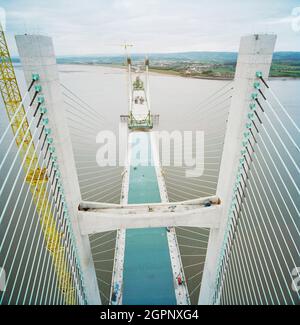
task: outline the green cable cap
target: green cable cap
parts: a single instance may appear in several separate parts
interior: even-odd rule
[[[241,155],[244,155],[248,152],[244,149],[241,150]],[[239,166],[239,171],[241,171],[241,169]]]
[[[256,89],[260,89],[260,83],[258,82],[254,82],[253,87]]]
[[[43,106],[44,107],[40,107],[39,110],[41,114],[43,114],[47,113],[47,109]]]
[[[256,77],[259,78],[263,77],[262,76],[262,72],[261,71],[257,71],[256,73]]]
[[[38,81],[40,78],[39,74],[35,73],[33,73],[32,76],[32,80],[34,81]]]
[[[51,144],[53,143],[53,138],[48,138],[47,141],[50,145]]]
[[[42,103],[40,104],[44,103],[45,99],[44,100],[44,96],[39,96],[38,99],[38,103]]]
[[[246,132],[244,132],[243,135],[247,140],[250,136],[250,132],[248,131]]]
[[[47,118],[43,118],[42,122],[44,126],[45,125],[48,125],[49,121],[49,119]]]
[[[247,115],[250,120],[254,120],[254,114],[252,113],[248,113]]]
[[[57,156],[53,155],[51,158],[52,162],[57,162]]]
[[[52,154],[53,153],[55,152],[55,147],[50,147],[49,150]]]
[[[252,109],[253,111],[256,110],[256,104],[254,103],[250,103],[249,107],[251,111]]]
[[[246,123],[246,127],[247,129],[251,129],[252,127],[252,122],[248,122],[250,123]]]
[[[251,96],[251,98],[255,100],[256,99],[258,98],[258,94],[256,93],[252,93]]]
[[[37,92],[41,92],[42,90],[42,86],[40,85],[36,85],[35,88],[36,93]]]
[[[46,135],[50,135],[51,133],[52,132],[50,128],[46,128],[45,131]]]

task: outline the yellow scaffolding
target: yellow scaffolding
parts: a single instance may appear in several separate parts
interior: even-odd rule
[[[18,85],[9,51],[4,32],[0,23],[0,90],[13,133],[15,137],[16,144],[20,150],[21,159],[25,159],[24,170],[26,176],[26,182],[29,186],[39,215],[39,219],[44,236],[47,248],[51,254],[55,271],[57,276],[59,288],[64,296],[65,304],[76,304],[76,295],[75,284],[73,283],[72,276],[68,269],[68,261],[66,251],[62,241],[63,233],[57,229],[57,223],[54,216],[51,211],[51,203],[46,199],[44,203],[38,198],[44,198],[47,194],[47,185],[48,179],[46,169],[42,169],[38,164],[38,159],[32,139],[28,121],[25,117],[26,113],[23,105],[18,109],[22,103],[22,99]]]

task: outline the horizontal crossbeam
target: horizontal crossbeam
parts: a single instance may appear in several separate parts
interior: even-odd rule
[[[218,228],[219,224],[219,217],[221,209],[220,200],[214,197],[181,202],[149,204],[124,205],[112,204],[105,204],[89,202],[83,202],[80,204],[79,219],[79,223],[82,235],[94,234],[96,233],[121,229],[147,228],[183,226],[190,227]]]

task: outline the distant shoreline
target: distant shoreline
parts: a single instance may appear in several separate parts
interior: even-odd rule
[[[158,74],[170,76],[175,76],[184,78],[195,79],[212,80],[216,80],[225,81],[234,80],[234,78],[233,77],[211,76],[194,75],[188,76],[190,75],[184,75],[179,72],[172,70],[164,70],[152,68],[148,70],[153,74]],[[96,63],[98,64],[92,63],[94,64],[82,63],[59,63],[59,65],[72,65],[96,67],[101,66],[101,67],[105,67],[121,69],[125,69],[126,67],[122,65],[112,64],[104,64]],[[299,80],[300,78],[300,77],[292,77],[286,76],[288,77],[280,76],[277,77],[275,76],[271,77],[268,78],[271,80],[283,80],[281,81],[290,80]]]

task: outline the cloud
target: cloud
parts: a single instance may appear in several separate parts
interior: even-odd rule
[[[202,50],[237,50],[240,37],[244,34],[259,32],[274,31],[278,34],[280,42],[278,49],[300,49],[299,34],[293,33],[291,28],[286,28],[292,19],[291,12],[295,4],[295,0],[254,0],[250,1],[230,0],[225,1],[213,0],[146,0],[89,0],[84,2],[80,0],[54,0],[43,2],[37,0],[15,1],[2,0],[3,6],[7,12],[7,27],[8,33],[12,33],[37,32],[53,36],[57,54],[78,54],[109,53],[121,52],[121,48],[115,45],[126,41],[135,44],[134,51],[139,52],[156,52]]]
[[[295,18],[296,17],[289,15],[291,16],[288,16],[280,18],[273,19],[267,20],[260,22],[261,24],[272,25],[289,24],[291,24]]]

